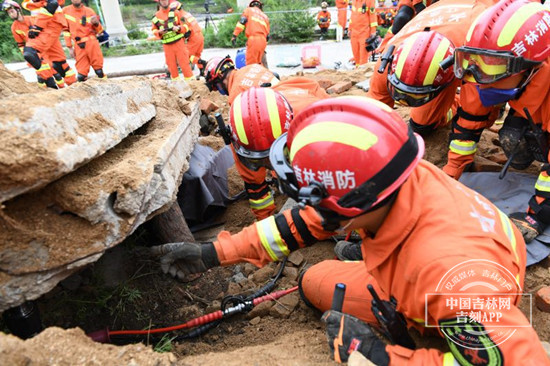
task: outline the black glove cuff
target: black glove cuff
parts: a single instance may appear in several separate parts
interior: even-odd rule
[[[387,345],[379,339],[374,339],[371,346],[370,350],[368,354],[364,354],[367,358],[375,364],[381,366],[385,366],[389,365],[389,360],[390,362],[389,356],[385,349]]]
[[[207,268],[211,268],[215,267],[220,266],[220,264],[216,250],[214,244],[210,242],[201,245],[201,259],[204,264]]]

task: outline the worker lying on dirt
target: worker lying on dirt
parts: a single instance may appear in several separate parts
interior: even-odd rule
[[[51,62],[53,68],[63,79],[56,79],[57,87],[61,87],[65,84],[70,85],[76,82],[76,74],[66,61],[66,57],[59,39],[62,31],[66,31],[68,27],[67,23],[61,8],[64,4],[65,0],[24,0],[21,5],[25,9],[31,12],[31,15],[35,16],[36,21],[33,25],[29,27],[28,35],[28,39],[25,45],[23,53],[25,59],[31,66],[37,70],[42,66],[41,57]]]
[[[331,21],[331,16],[329,11],[327,10],[328,6],[327,2],[322,2],[321,5],[321,10],[318,12],[317,17],[317,23],[321,31],[321,35],[320,40],[322,40],[327,36]]]
[[[426,136],[436,128],[452,123],[448,161],[443,170],[449,175],[458,179],[467,164],[463,163],[464,157],[475,150],[484,126],[491,125],[498,116],[498,110],[481,105],[474,84],[461,85],[461,81],[452,77],[452,59],[446,57],[455,46],[464,44],[469,26],[483,11],[494,4],[495,0],[450,0],[445,2],[438,2],[422,12],[410,22],[395,36],[387,35],[379,48],[384,54],[383,59],[389,59],[389,68],[381,74],[376,71],[372,76],[368,96],[393,106],[395,100],[412,107],[409,121],[414,131]],[[432,23],[435,13],[441,20],[436,24]],[[379,69],[382,62],[381,58],[375,66],[375,70]],[[393,45],[396,49],[392,56],[388,56]],[[423,30],[431,24],[430,31]],[[473,141],[465,144],[464,139]],[[456,94],[460,86],[460,96]]]
[[[195,17],[190,13],[185,10],[180,2],[173,0],[170,5],[171,8],[175,8],[181,12],[188,27],[191,32],[186,44],[190,62],[198,67],[201,76],[203,76],[206,64],[205,60],[201,59],[201,55],[204,48],[204,38],[201,27]]]
[[[82,82],[86,80],[91,66],[98,78],[105,79],[106,77],[103,71],[103,55],[98,41],[96,37],[104,31],[97,15],[90,7],[85,6],[81,0],[71,0],[73,4],[63,8],[63,12],[68,24],[69,32],[65,32],[65,43],[69,50],[71,57],[74,57],[76,61],[77,77],[78,81]]]
[[[421,159],[424,152],[424,143],[391,108],[370,98],[358,97],[337,97],[316,102],[296,116],[288,132],[277,139],[271,148],[270,159],[283,191],[309,209],[295,208],[258,222],[234,235],[223,231],[212,244],[172,243],[152,248],[153,254],[160,255],[163,271],[176,275],[203,272],[209,268],[246,261],[258,266],[282,259],[292,251],[314,243],[327,235],[327,231],[348,232],[358,229],[362,238],[363,261],[326,260],[310,267],[299,280],[300,293],[305,302],[325,313],[322,318],[327,324],[329,343],[335,362],[346,362],[350,353],[356,349],[377,365],[504,364],[550,364],[536,333],[518,307],[525,275],[526,249],[521,235],[505,214],[484,197],[451,178],[432,164]],[[379,312],[371,312],[372,294],[366,289],[369,284],[380,298],[375,310],[382,308],[392,312],[390,334],[402,328],[401,336],[387,346],[372,330],[371,326],[378,327]],[[450,352],[444,353],[434,348],[414,348],[406,329],[414,327],[424,333],[446,337]],[[343,305],[344,314],[330,309],[336,283],[347,284]],[[322,227],[314,224],[313,213],[322,219]],[[498,321],[493,305],[497,301]]]
[[[372,35],[376,34],[377,23],[377,17],[375,7],[375,0],[353,0],[352,3],[351,14],[348,33],[350,37],[353,56],[355,61],[356,67],[366,68],[366,65],[369,59],[369,54],[366,48],[366,40]]]
[[[168,68],[172,80],[179,80],[179,75],[178,66],[182,70],[185,80],[191,80],[194,76],[189,63],[189,54],[184,39],[190,36],[191,32],[184,20],[183,14],[178,10],[170,8],[170,0],[158,0],[159,8],[152,20],[152,29],[155,36],[162,41],[165,55],[165,61]]]
[[[2,10],[6,12],[13,21],[11,28],[13,37],[22,53],[24,49],[25,44],[28,39],[28,28],[34,25],[34,19],[30,16],[22,16],[22,10],[19,4],[12,0],[5,0],[2,4]],[[56,73],[51,67],[50,63],[45,60],[42,55],[39,55],[41,64],[39,69],[36,70],[38,85],[44,87],[49,87],[57,90],[56,80],[63,81],[63,79],[58,73],[55,78],[55,80],[53,75]]]
[[[464,46],[455,50],[455,75],[475,85],[483,105],[499,109],[504,103],[508,103],[510,110],[499,133],[501,147],[509,158],[513,156],[511,166],[517,169],[525,169],[535,160],[545,163],[535,185],[535,194],[529,202],[527,212],[515,213],[510,216],[520,228],[527,242],[532,240],[550,224],[550,171],[548,145],[550,126],[550,37],[550,9],[538,3],[525,0],[503,0],[479,17],[470,29]],[[475,151],[466,157],[472,162]]]
[[[230,131],[219,131],[226,134],[224,140],[230,140],[237,170],[243,179],[252,212],[259,221],[274,214],[276,209],[273,193],[270,187],[270,182],[266,179],[268,170],[272,170],[268,156],[271,145],[280,135],[288,130],[294,115],[312,103],[330,97],[316,81],[300,77],[294,77],[284,81],[271,88],[252,87],[237,96],[231,106],[230,113]]]
[[[252,0],[242,14],[238,23],[236,25],[231,40],[231,41],[235,47],[236,39],[241,32],[245,29],[245,35],[247,39],[246,58],[246,65],[257,64],[261,64],[269,38],[270,28],[270,24],[268,16],[262,11],[263,5],[260,0]]]
[[[229,55],[223,58],[219,57],[215,57],[209,60],[205,68],[205,82],[210,91],[217,90],[220,94],[228,96],[228,103],[231,104],[237,95],[249,88],[255,86],[275,86],[279,81],[278,77],[273,73],[261,65],[257,64],[247,65],[239,69],[235,69],[235,64]]]

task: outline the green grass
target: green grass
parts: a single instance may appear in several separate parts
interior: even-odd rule
[[[160,341],[155,345],[153,349],[155,352],[162,353],[171,352],[173,349],[172,341],[177,337],[175,336],[170,337],[168,334],[164,334]]]
[[[116,57],[136,55],[143,54],[158,53],[163,51],[162,43],[159,41],[146,41],[141,43],[126,45],[112,46],[108,48],[102,48],[103,53],[105,57]]]

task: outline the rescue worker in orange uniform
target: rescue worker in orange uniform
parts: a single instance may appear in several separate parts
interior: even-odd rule
[[[492,123],[499,115],[481,104],[473,85],[462,85],[460,97],[456,93],[462,82],[453,76],[452,62],[447,62],[444,70],[440,65],[444,60],[451,61],[448,57],[457,45],[463,44],[469,26],[480,13],[495,3],[495,0],[452,0],[434,4],[422,12],[406,25],[397,35],[387,34],[378,49],[383,56],[376,62],[375,69],[379,71],[383,58],[387,59],[388,68],[381,73],[376,71],[371,78],[368,96],[383,102],[392,107],[395,101],[412,107],[409,122],[415,132],[425,136],[429,134],[436,128],[453,123],[452,141],[463,138],[461,132],[480,123]],[[392,46],[395,50],[391,55],[386,54]],[[480,132],[474,136],[479,141]],[[423,30],[429,26],[429,33]],[[439,21],[434,22],[436,14]]]
[[[350,37],[353,56],[355,61],[356,67],[366,67],[369,57],[366,47],[366,40],[372,35],[376,34],[377,22],[377,17],[375,7],[375,0],[353,0],[352,3],[351,14],[348,33]]]
[[[28,28],[34,24],[33,18],[29,16],[23,16],[20,5],[14,1],[10,0],[5,0],[2,5],[2,10],[6,11],[8,15],[13,21],[11,28],[13,37],[22,53],[26,42],[28,38]],[[41,67],[36,70],[37,80],[39,85],[45,87],[49,87],[54,89],[58,88],[54,79],[54,71],[49,63],[40,55]],[[63,80],[61,76],[57,73],[59,80]]]
[[[477,19],[470,28],[464,46],[457,48],[455,52],[455,74],[477,88],[479,98],[484,105],[498,110],[504,103],[508,103],[510,110],[499,133],[502,148],[509,158],[514,153],[511,166],[517,169],[525,169],[535,160],[545,163],[535,185],[535,195],[530,199],[526,212],[513,213],[511,217],[521,230],[527,242],[531,241],[550,224],[550,175],[548,145],[550,126],[550,39],[550,9],[538,3],[525,0],[502,0]],[[460,155],[464,165],[473,160],[475,150],[470,155]],[[534,129],[529,122],[529,114],[536,127]],[[466,147],[472,141],[461,141]],[[451,149],[449,156],[456,153]]]
[[[206,61],[200,58],[204,47],[204,38],[201,27],[195,17],[184,9],[182,5],[179,1],[171,1],[170,7],[180,11],[191,33],[186,44],[189,56],[189,60],[193,65],[197,65],[200,72],[200,76],[203,76],[204,72],[204,68],[206,65]]]
[[[293,77],[279,83],[271,88],[253,87],[239,94],[231,105],[230,114],[230,130],[226,132],[224,139],[231,141],[237,170],[243,179],[251,208],[257,220],[262,220],[274,214],[276,209],[272,191],[266,177],[268,170],[272,170],[268,157],[269,149],[272,143],[283,133],[287,131],[291,123],[293,116],[312,103],[330,97],[316,81],[300,77]]]
[[[317,23],[321,31],[321,38],[319,39],[323,40],[326,35],[327,35],[328,29],[330,26],[331,20],[331,16],[329,11],[327,10],[328,6],[327,2],[322,2],[321,5],[321,10],[318,12],[317,17]]]
[[[336,0],[336,5],[338,12],[338,26],[342,28],[342,33],[343,37],[346,33],[347,27],[347,13],[349,4],[349,0]]]
[[[261,1],[257,0],[252,0],[247,8],[243,12],[239,21],[236,25],[231,40],[231,41],[235,46],[237,36],[244,30],[247,38],[246,51],[246,65],[257,64],[261,64],[269,38],[270,28],[270,24],[268,16],[262,11],[263,5]]]
[[[103,69],[103,55],[98,41],[96,35],[103,33],[103,28],[99,21],[97,14],[90,8],[84,5],[81,0],[71,0],[72,4],[62,9],[68,24],[69,32],[65,32],[65,43],[71,55],[76,61],[77,77],[78,81],[82,82],[86,80],[91,66],[98,78],[106,78]]]
[[[40,67],[40,54],[46,59],[51,62],[53,69],[62,76],[64,80],[55,80],[59,88],[64,84],[70,85],[76,82],[76,74],[66,61],[66,57],[59,39],[61,32],[69,28],[68,27],[61,8],[64,4],[64,0],[24,0],[21,5],[25,9],[31,12],[31,15],[35,16],[35,24],[29,27],[28,38],[23,52],[25,60],[34,68],[38,70]]]
[[[393,365],[550,364],[536,333],[518,307],[525,275],[526,249],[521,234],[501,211],[485,198],[454,180],[432,164],[421,159],[424,152],[424,143],[391,108],[370,98],[358,97],[328,98],[309,106],[295,118],[288,132],[277,139],[271,148],[270,159],[283,191],[308,208],[302,210],[297,207],[253,224],[234,235],[222,231],[214,243],[172,243],[152,248],[152,253],[160,257],[162,271],[181,277],[212,268],[246,261],[258,266],[283,259],[292,251],[324,238],[331,232],[360,231],[364,261],[327,260],[314,265],[303,274],[299,282],[300,293],[307,304],[325,312],[321,320],[327,323],[328,342],[336,362],[346,362],[351,352],[357,350],[377,365]],[[386,346],[371,329],[385,323],[375,310],[384,303],[399,320],[392,326],[405,330],[395,342]],[[451,352],[444,353],[434,348],[414,348],[414,342],[405,346],[407,328],[413,328],[446,338]],[[465,312],[476,301],[483,305],[495,298],[502,299],[498,321],[485,315]],[[336,283],[346,283],[342,312],[330,309]],[[365,288],[370,284],[382,302],[371,310],[373,295]],[[471,303],[459,309],[456,291]],[[315,224],[322,218],[322,227]]]
[[[257,64],[251,64],[236,70],[235,65],[232,59],[228,55],[225,58],[215,57],[209,60],[205,68],[205,82],[210,91],[217,90],[220,94],[228,96],[228,102],[230,106],[237,95],[251,87],[256,86],[275,86],[279,81],[278,77],[270,71],[261,65]]]
[[[165,61],[170,73],[171,80],[178,80],[179,76],[178,65],[182,72],[185,80],[191,80],[194,76],[189,63],[189,55],[184,38],[190,38],[191,31],[185,21],[182,13],[178,10],[170,7],[170,0],[158,0],[159,8],[152,20],[152,29],[154,36],[162,41],[165,57]]]

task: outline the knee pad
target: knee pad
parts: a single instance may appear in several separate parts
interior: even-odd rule
[[[79,73],[78,72],[77,78],[78,82],[82,82],[86,81],[87,77],[88,76],[83,75]]]
[[[410,120],[409,118],[409,123],[413,131],[417,133],[423,137],[425,137],[429,135],[435,130],[437,123],[428,124],[426,125],[422,125],[417,123],[411,118]]]
[[[421,2],[419,3],[418,3],[413,6],[416,13],[417,14],[419,13],[427,7]]]
[[[37,51],[33,48],[29,47],[24,47],[23,54],[24,58],[31,66],[37,70],[39,70],[41,67],[42,62],[39,56]]]
[[[524,130],[527,126],[528,121],[521,117],[514,116],[509,113],[504,122],[503,127],[498,131],[500,145],[508,159],[515,150],[515,155],[510,165],[514,168],[520,170],[526,169],[535,160],[533,154],[530,150],[524,135]]]
[[[48,88],[57,89],[58,89],[58,87],[56,83],[54,78],[52,77],[51,77],[46,80],[45,79],[45,84]]]
[[[63,69],[63,64],[65,64],[65,61],[54,61],[53,63],[52,61],[52,66],[57,73],[58,73],[63,77],[65,77],[65,72],[67,71]]]
[[[414,15],[414,10],[410,7],[406,6],[402,6],[399,10],[395,18],[394,17],[394,22],[392,28],[392,33],[395,34],[406,24],[411,20]]]
[[[96,74],[99,78],[104,78],[105,76],[105,75],[102,69],[96,69],[98,70],[94,70]]]

